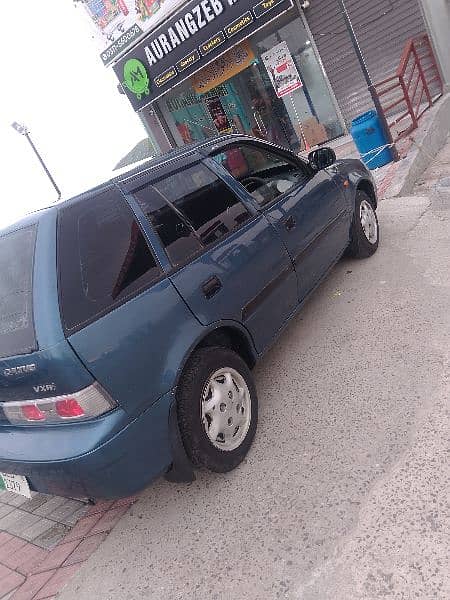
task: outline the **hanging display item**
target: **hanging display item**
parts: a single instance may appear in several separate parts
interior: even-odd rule
[[[290,51],[286,42],[282,42],[261,56],[268,73],[270,80],[279,99],[292,93],[303,86],[300,76]]]

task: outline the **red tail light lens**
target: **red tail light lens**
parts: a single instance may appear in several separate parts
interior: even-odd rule
[[[55,405],[57,414],[62,418],[66,418],[66,419],[83,417],[86,414],[82,408],[76,400],[72,398],[63,400],[57,401]]]
[[[76,422],[98,417],[113,410],[117,405],[100,385],[96,383],[74,394],[30,401],[8,402],[0,403],[0,407],[11,424],[26,425],[42,425],[63,423],[69,421]]]
[[[25,420],[37,422],[46,420],[46,414],[40,410],[36,405],[32,404],[22,406],[21,411]]]

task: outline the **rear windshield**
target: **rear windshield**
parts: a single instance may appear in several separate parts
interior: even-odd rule
[[[147,243],[133,214],[118,190],[111,189],[103,192],[94,198],[79,201],[61,210],[59,217],[58,260],[61,310],[64,325],[67,332],[79,327],[108,312],[156,280],[161,274],[160,269]]]
[[[0,237],[0,358],[30,353],[36,349],[36,343],[33,319],[32,286],[32,280],[36,231],[36,226],[21,229]]]

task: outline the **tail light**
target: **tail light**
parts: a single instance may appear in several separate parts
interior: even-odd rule
[[[109,412],[117,406],[101,386],[96,383],[74,394],[30,401],[0,403],[6,417],[11,424],[41,425],[68,422],[78,422],[94,418]]]

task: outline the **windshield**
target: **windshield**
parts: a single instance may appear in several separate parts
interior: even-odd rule
[[[0,237],[0,358],[29,353],[36,349],[36,343],[33,320],[32,289],[32,280],[36,227],[34,226],[18,230]]]

